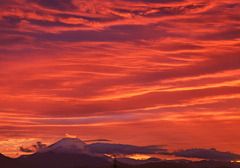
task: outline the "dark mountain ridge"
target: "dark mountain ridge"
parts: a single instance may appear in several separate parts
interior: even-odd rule
[[[0,153],[0,168],[35,168],[31,166],[16,159],[11,158],[7,157]]]
[[[33,154],[26,157],[20,157],[16,160],[18,160],[22,162],[27,163],[37,168],[61,168],[80,167],[95,167],[110,166],[112,162],[107,161],[104,157],[93,156],[85,154],[77,154],[65,153],[67,154],[61,153],[60,153],[51,152],[37,153]]]
[[[77,138],[64,138],[59,141],[45,148],[40,150],[33,154],[29,155],[23,155],[16,159],[13,159],[0,154],[0,168],[113,168],[113,159],[103,154],[99,154],[93,153],[89,150],[88,145],[84,143],[84,142]],[[138,160],[127,158],[119,158],[114,161],[117,165],[117,168],[240,168],[240,163],[223,161],[206,161],[206,160],[195,162],[190,161],[186,160],[163,160],[156,158],[152,158],[145,160]]]
[[[0,154],[0,168],[112,168],[113,163],[108,161],[105,159],[100,157],[92,156],[84,154],[66,154],[50,152],[44,153],[37,153],[30,155],[17,158],[18,159],[13,159]],[[231,162],[209,161],[205,161],[207,160],[193,162],[189,161],[173,161],[175,160],[167,161],[163,160],[158,162],[152,162],[136,165],[130,165],[117,161],[117,168],[240,168],[240,163]]]

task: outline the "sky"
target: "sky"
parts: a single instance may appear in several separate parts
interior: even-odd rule
[[[29,146],[38,141],[48,144],[53,143],[67,135],[73,135],[83,140],[106,139],[116,143],[142,146],[153,145],[159,145],[170,151],[181,150],[187,152],[197,148],[208,149],[214,148],[220,151],[240,154],[240,57],[240,4],[238,0],[99,0],[1,0],[0,11],[0,152],[8,156],[15,157],[20,155],[19,146]]]

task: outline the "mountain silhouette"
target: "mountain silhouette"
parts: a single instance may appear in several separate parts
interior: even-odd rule
[[[61,168],[80,167],[95,167],[110,166],[111,164],[111,162],[107,161],[105,158],[101,157],[93,156],[85,154],[76,154],[66,153],[68,154],[61,153],[49,152],[46,152],[42,153],[37,153],[30,155],[26,157],[20,157],[18,160],[31,165],[37,168]]]
[[[76,153],[74,154],[78,153],[80,154],[87,153],[86,149],[85,151],[86,144],[84,142],[77,138],[64,138],[46,148],[42,149],[39,151],[37,152],[42,152],[40,153],[51,151],[57,153]]]
[[[83,149],[86,145],[86,143],[85,143],[79,139],[77,138],[64,138],[59,141],[49,146],[49,148],[53,148],[52,149],[60,147],[66,147],[71,148],[75,147],[73,148]]]
[[[92,154],[85,150],[84,148],[86,145],[84,142],[77,138],[64,138],[59,141],[51,145],[46,148],[39,151],[31,155],[26,155],[18,158],[17,160],[18,160],[24,163],[27,163],[37,168],[60,168],[81,167],[95,167],[110,166],[112,162],[108,161],[108,156]]]
[[[14,159],[7,157],[0,153],[0,168],[35,168],[33,167],[32,167],[27,164],[17,160],[18,159]]]
[[[0,168],[113,168],[113,159],[103,154],[90,153],[92,152],[88,150],[88,145],[84,143],[84,142],[77,138],[63,138],[57,142],[47,147],[39,149],[36,153],[29,155],[23,155],[16,159],[13,159],[0,154]],[[233,163],[225,161],[207,161],[207,160],[195,162],[187,160],[163,160],[156,158],[150,158],[146,160],[138,160],[127,158],[117,158],[114,163],[116,168],[240,168],[240,163]]]

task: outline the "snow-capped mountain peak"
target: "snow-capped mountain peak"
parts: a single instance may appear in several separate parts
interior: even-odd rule
[[[77,138],[64,138],[59,141],[49,146],[49,147],[53,149],[61,147],[70,148],[75,148],[82,149],[87,145],[84,142]]]
[[[37,151],[40,153],[49,152],[51,151],[57,153],[86,153],[85,149],[84,149],[86,145],[84,142],[77,138],[64,138],[40,151]]]

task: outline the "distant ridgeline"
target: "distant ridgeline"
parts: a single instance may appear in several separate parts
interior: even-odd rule
[[[65,138],[33,154],[29,155],[23,155],[18,158],[14,159],[5,156],[0,153],[0,168],[240,168],[240,163],[232,162],[208,161],[201,161],[195,162],[184,160],[161,160],[157,158],[151,158],[144,160],[137,160],[129,158],[114,158],[114,159],[103,154],[95,153],[89,151],[84,142],[77,138]]]

